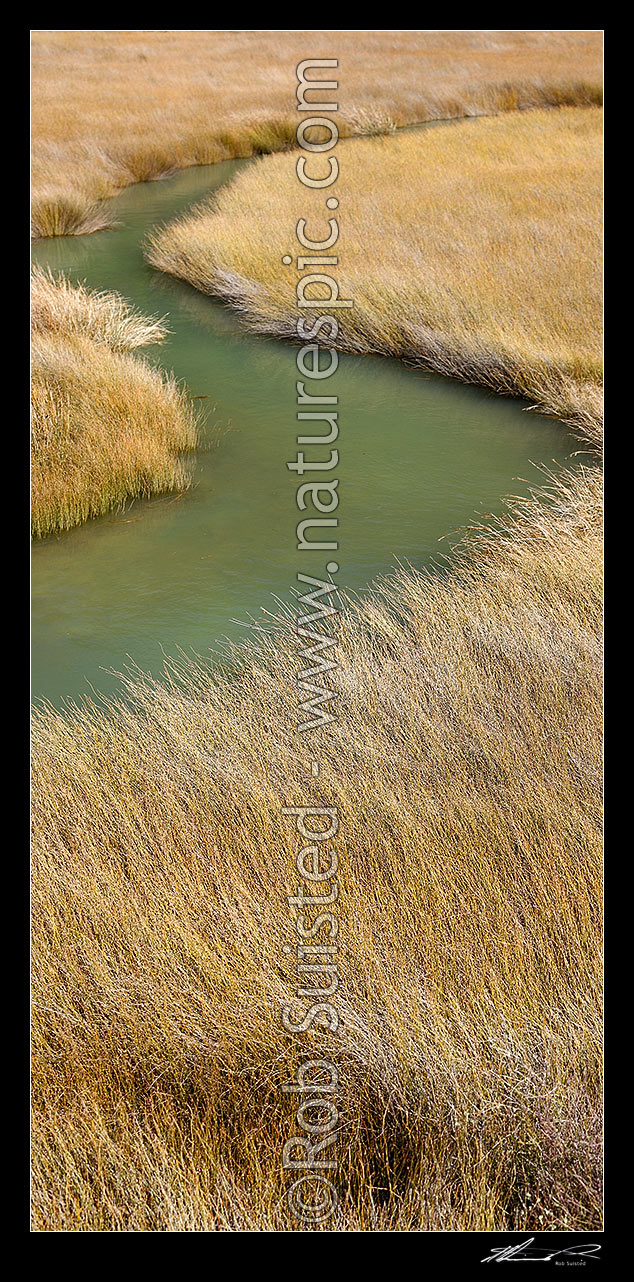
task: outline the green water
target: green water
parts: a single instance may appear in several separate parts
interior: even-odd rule
[[[232,177],[246,161],[184,171],[165,182],[132,186],[115,201],[122,227],[90,236],[39,242],[34,259],[93,287],[116,289],[144,311],[169,315],[170,340],[147,354],[185,380],[203,414],[207,446],[197,457],[193,488],[184,495],[144,501],[33,546],[33,694],[57,702],[96,691],[113,692],[127,659],[159,675],[166,656],[192,652],[209,658],[221,651],[224,638],[240,638],[249,619],[275,608],[275,597],[290,600],[298,569],[319,575],[332,554],[296,552],[296,479],[285,464],[296,455],[296,348],[247,334],[229,309],[147,266],[140,247],[149,228],[174,216]],[[448,552],[447,536],[480,515],[501,511],[503,495],[523,492],[541,479],[533,464],[565,460],[578,446],[564,428],[552,419],[523,412],[522,405],[384,359],[343,357],[327,391],[339,396],[339,585],[360,592],[399,561],[428,565]]]

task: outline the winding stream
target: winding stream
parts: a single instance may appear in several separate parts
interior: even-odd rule
[[[33,258],[93,287],[116,289],[143,311],[168,315],[171,338],[160,348],[147,350],[148,359],[173,369],[199,400],[207,446],[197,456],[193,487],[185,494],[140,502],[64,534],[35,544],[33,551],[33,694],[59,704],[65,698],[115,690],[128,657],[145,670],[160,674],[165,656],[193,652],[210,658],[225,637],[240,638],[249,619],[275,607],[274,594],[287,600],[297,572],[295,478],[285,464],[296,455],[295,348],[247,334],[229,308],[148,267],[141,248],[149,227],[174,217],[233,176],[247,161],[185,170],[169,180],[130,187],[116,199],[120,228],[87,236],[38,242]],[[523,412],[522,404],[382,359],[341,356],[336,377],[340,428],[339,585],[359,592],[398,561],[428,565],[448,551],[450,540],[438,541],[484,513],[499,513],[505,493],[522,493],[541,479],[531,462],[566,461],[579,443],[555,420]],[[323,552],[307,571],[322,571]]]

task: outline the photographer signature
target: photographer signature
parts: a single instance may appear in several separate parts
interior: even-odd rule
[[[560,1250],[553,1251],[546,1246],[531,1247],[535,1240],[533,1236],[522,1243],[493,1249],[490,1255],[484,1258],[481,1262],[524,1261],[539,1261],[546,1262],[551,1261],[558,1257],[580,1257],[597,1259],[601,1249],[601,1244],[583,1243]]]

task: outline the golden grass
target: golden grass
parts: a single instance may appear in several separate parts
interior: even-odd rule
[[[335,345],[350,351],[380,353],[422,363],[438,372],[531,399],[539,407],[596,436],[601,417],[601,186],[602,114],[600,109],[564,108],[454,124],[440,129],[343,142],[339,148],[340,174],[335,191],[340,201],[337,279],[341,297],[354,299],[354,308],[338,314],[341,329]],[[282,255],[298,252],[294,229],[301,216],[315,239],[328,235],[323,193],[300,185],[292,156],[261,159],[206,204],[154,234],[148,256],[154,265],[232,302],[258,332],[294,337],[297,317],[294,268],[282,265]],[[310,173],[329,172],[323,158],[313,157]],[[328,293],[316,284],[310,298]]]
[[[134,498],[188,487],[190,473],[179,455],[196,448],[197,433],[191,404],[173,379],[130,353],[135,349],[162,340],[167,334],[162,322],[140,315],[117,294],[104,292],[93,293],[36,269],[32,278],[33,371],[32,376],[32,528],[36,537],[67,529]]]
[[[89,232],[111,224],[112,213],[99,202],[130,183],[162,177],[175,168],[279,150],[293,144],[296,129],[295,66],[306,57],[338,56],[340,64],[340,126],[342,134],[374,132],[417,121],[552,105],[597,103],[601,100],[602,40],[600,31],[380,31],[376,32],[192,31],[70,31],[33,32],[33,233],[40,237]]]
[[[34,1228],[46,1231],[274,1231],[298,1227],[285,1211],[281,1145],[297,1128],[281,1086],[311,1052],[335,1059],[341,1074],[340,1217],[324,1227],[348,1230],[596,1229],[600,1224],[600,816],[600,546],[598,473],[553,478],[548,496],[518,504],[510,523],[477,534],[451,567],[434,574],[401,573],[341,618],[338,716],[320,746],[322,789],[307,782],[306,747],[296,739],[298,640],[283,626],[260,651],[242,654],[239,677],[185,664],[162,684],[133,675],[126,690],[130,704],[59,714],[48,707],[36,715],[34,735]],[[279,806],[305,803],[310,796],[340,808],[341,1032],[293,1038],[280,1027],[279,1009],[298,981],[281,948],[291,940],[286,895],[296,892],[295,843]]]

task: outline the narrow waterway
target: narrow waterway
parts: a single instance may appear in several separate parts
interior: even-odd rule
[[[155,224],[169,220],[231,178],[247,161],[183,171],[167,181],[133,186],[114,201],[121,227],[90,236],[38,242],[33,258],[93,287],[117,290],[144,311],[168,316],[170,341],[146,354],[184,380],[202,414],[205,446],[197,456],[193,487],[185,494],[140,502],[58,537],[36,543],[33,552],[33,694],[54,701],[117,689],[117,675],[129,660],[158,675],[166,655],[218,653],[224,639],[244,636],[243,624],[290,597],[297,570],[295,476],[285,465],[296,455],[295,348],[247,334],[229,308],[150,268],[141,253],[146,233]],[[482,514],[500,512],[504,494],[524,492],[541,479],[533,464],[565,461],[579,446],[566,429],[551,419],[523,412],[523,403],[499,397],[383,359],[341,357],[336,379],[339,402],[339,585],[359,592],[397,563],[430,564],[448,552],[452,533]],[[307,571],[323,570],[324,553]]]

